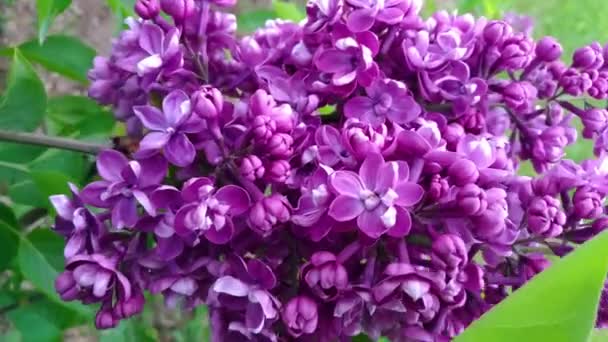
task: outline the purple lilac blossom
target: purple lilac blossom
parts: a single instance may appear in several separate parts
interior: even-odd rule
[[[314,0],[307,3],[307,17],[300,23],[272,19],[250,35],[237,36],[236,17],[220,10],[235,3],[231,0],[137,0],[134,8],[140,19],[128,18],[108,57],[97,57],[91,70],[89,95],[105,107],[110,105],[136,145],[128,156],[110,149],[97,155],[97,180],[50,199],[57,212],[54,230],[65,239],[65,268],[54,284],[62,299],[100,304],[94,323],[100,329],[111,328],[144,308],[146,292],[162,295],[169,307],[209,306],[212,341],[344,341],[360,334],[397,341],[450,341],[487,311],[551,264],[544,254],[562,256],[608,227],[608,215],[604,206],[608,190],[608,111],[572,98],[587,96],[602,100],[608,97],[608,48],[592,41],[567,58],[555,37],[532,38],[530,18],[509,14],[503,21],[439,11],[428,18],[421,17],[422,0]],[[596,157],[579,163],[568,159],[564,149],[578,139],[574,125],[579,118],[583,125],[582,138],[592,140]],[[608,291],[603,292],[596,325],[608,327]],[[538,173],[530,177],[518,175],[522,164],[530,163]]]

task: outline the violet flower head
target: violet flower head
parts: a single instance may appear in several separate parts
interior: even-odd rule
[[[382,80],[378,79],[368,87],[366,89],[367,96],[357,96],[352,98],[345,104],[344,113],[347,118],[356,118],[365,123],[375,126],[384,123],[386,119],[397,124],[406,124],[416,119],[421,112],[421,108],[409,94],[403,83],[391,80]]]
[[[148,156],[156,153],[162,150],[165,158],[174,165],[183,167],[192,163],[196,156],[196,151],[194,146],[186,134],[200,132],[203,128],[202,122],[197,118],[192,116],[191,102],[189,97],[183,91],[177,90],[167,95],[163,100],[162,105],[162,110],[149,105],[145,106],[138,106],[134,108],[135,113],[142,122],[145,127],[150,131],[140,143],[138,154],[140,156]]]
[[[391,236],[400,237],[408,234],[412,223],[408,208],[419,202],[424,194],[423,188],[419,185],[409,181],[409,168],[406,162],[387,162],[379,155],[371,155],[362,164],[358,174],[351,171],[335,171],[330,177],[330,184],[337,196],[329,207],[329,215],[338,221],[344,222],[356,219],[361,232],[372,238],[376,239],[387,233]]]

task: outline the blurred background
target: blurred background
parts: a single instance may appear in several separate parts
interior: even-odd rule
[[[0,274],[0,341],[72,341],[113,341],[208,341],[206,315],[204,307],[192,313],[169,311],[163,308],[162,302],[156,298],[151,298],[142,316],[123,323],[112,331],[98,332],[94,330],[91,323],[75,319],[62,307],[41,297],[21,275],[6,271]],[[461,13],[470,12],[490,18],[505,18],[523,28],[534,28],[533,36],[553,35],[561,40],[565,51],[564,58],[569,59],[573,49],[596,40],[603,44],[608,40],[608,1],[588,0],[427,0],[424,9],[425,15],[444,9]],[[125,16],[129,15],[134,0],[81,0],[73,2],[67,10],[56,18],[49,33],[76,36],[95,49],[97,54],[106,55],[111,47],[111,39],[119,30]],[[0,0],[0,47],[11,46],[36,38],[37,34],[36,0]],[[262,25],[266,19],[277,17],[297,20],[303,17],[305,2],[275,2],[269,0],[240,1],[234,12],[238,18],[239,30],[244,34]],[[59,76],[37,67],[38,73],[43,80],[49,96],[86,94],[86,85]],[[41,239],[35,247],[42,246],[49,264],[61,267],[62,241],[54,239]],[[568,151],[570,157],[579,160],[591,156],[591,146],[583,141]],[[9,59],[0,59],[0,90],[4,88]],[[19,287],[17,295],[9,290],[15,286]]]

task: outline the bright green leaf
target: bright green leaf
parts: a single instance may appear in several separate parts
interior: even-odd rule
[[[503,341],[534,342],[542,341],[563,342],[587,341],[594,327],[599,300],[608,269],[608,232],[604,232],[592,240],[579,247],[573,252],[537,276],[471,325],[455,342],[469,342],[486,341],[499,342]]]
[[[35,185],[33,181],[29,179],[24,180],[10,185],[8,192],[9,196],[14,203],[16,203],[34,207],[46,207],[48,203],[48,199],[46,199]]]
[[[45,39],[49,29],[56,16],[60,14],[68,8],[71,4],[71,0],[37,0],[36,3],[38,18],[38,38],[41,45]]]
[[[22,44],[19,48],[25,57],[31,61],[38,63],[47,69],[77,81],[87,83],[87,72],[92,66],[96,51],[77,38],[63,35],[50,35],[41,46],[35,39]]]
[[[47,150],[47,151],[28,164],[28,168],[33,172],[39,171],[46,172],[54,172],[61,173],[65,175],[64,179],[68,179],[77,184],[80,184],[86,174],[90,171],[89,166],[89,156],[83,154],[78,152],[59,150],[57,149]]]
[[[294,21],[294,22],[298,22],[305,18],[306,16],[305,12],[296,3],[279,0],[275,0],[273,3],[273,7],[277,18]]]
[[[608,329],[595,329],[589,341],[590,342],[608,342]]]
[[[42,121],[45,112],[46,104],[46,94],[43,84],[36,74],[29,62],[23,56],[19,50],[16,48],[14,54],[9,73],[6,91],[0,103],[0,128],[9,130],[32,131],[38,127]]]

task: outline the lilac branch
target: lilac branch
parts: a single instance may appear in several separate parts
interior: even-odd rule
[[[109,148],[111,146],[107,145],[85,142],[72,139],[58,137],[54,137],[32,133],[20,132],[15,132],[4,130],[0,130],[0,141],[4,141],[9,142],[48,147],[85,153],[90,154],[96,154],[105,149]]]

